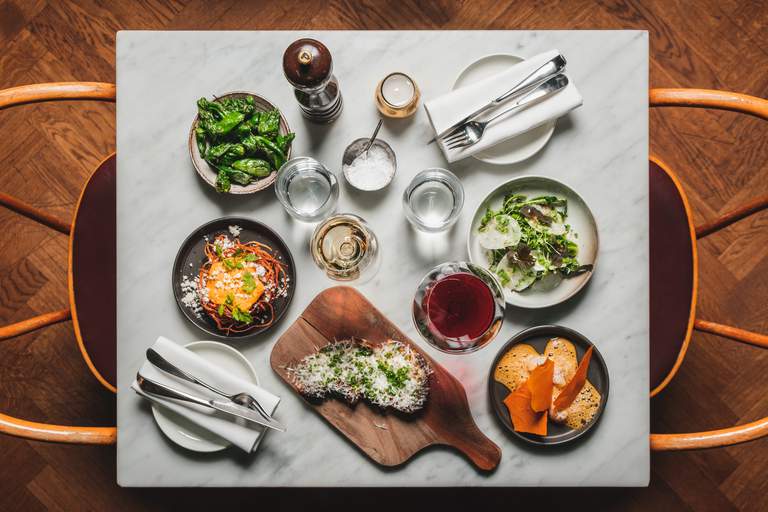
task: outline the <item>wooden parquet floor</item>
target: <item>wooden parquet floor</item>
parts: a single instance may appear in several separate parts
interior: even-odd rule
[[[759,0],[502,2],[498,1],[296,1],[288,0],[240,1],[170,0],[108,1],[0,0],[0,88],[36,82],[79,80],[114,82],[114,38],[119,29],[545,29],[636,28],[650,31],[651,86],[719,88],[768,98],[768,3]],[[75,510],[143,510],[257,508],[278,499],[274,509],[290,508],[297,498],[315,508],[370,506],[369,490],[289,492],[256,490],[227,491],[129,490],[115,486],[115,451],[108,447],[57,446],[2,436],[0,440],[0,511]],[[392,491],[392,507],[434,499],[463,509],[484,502],[510,508],[532,501],[557,509],[592,505],[599,510],[768,510],[768,439],[727,449],[653,455],[651,487],[637,490],[474,490]],[[29,105],[0,112],[0,189],[69,220],[82,184],[101,158],[114,150],[114,105],[89,102]],[[651,114],[651,150],[678,171],[691,199],[696,218],[703,222],[768,191],[768,123],[749,117],[715,111],[666,109]],[[81,359],[69,322],[0,343],[0,410],[29,419],[75,424],[105,425],[114,423],[114,398],[95,381]],[[696,333],[683,368],[668,389],[653,401],[652,430],[665,432],[702,430],[754,420],[768,413],[768,352]],[[768,212],[763,212],[699,242],[701,268],[699,317],[768,333]],[[0,208],[0,325],[66,306],[66,237]]]

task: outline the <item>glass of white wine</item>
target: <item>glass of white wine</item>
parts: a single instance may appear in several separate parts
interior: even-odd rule
[[[310,241],[310,250],[315,263],[332,279],[341,281],[368,280],[374,275],[378,266],[378,242],[374,233],[362,218],[354,214],[345,213],[332,216],[317,226]]]

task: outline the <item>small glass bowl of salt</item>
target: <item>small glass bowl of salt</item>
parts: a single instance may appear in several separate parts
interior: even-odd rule
[[[368,151],[363,151],[370,140],[369,138],[360,138],[352,142],[345,150],[342,161],[342,170],[347,181],[352,187],[364,191],[373,191],[382,189],[388,185],[394,177],[396,170],[396,156],[391,147],[381,139],[374,139]]]

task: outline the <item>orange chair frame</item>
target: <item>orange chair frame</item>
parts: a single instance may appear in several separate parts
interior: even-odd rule
[[[667,173],[675,184],[683,200],[689,222],[693,253],[693,288],[691,310],[687,332],[676,361],[670,373],[651,393],[651,398],[662,391],[675,376],[685,356],[694,329],[718,335],[733,340],[768,349],[768,336],[713,322],[695,318],[698,282],[698,268],[696,240],[718,231],[733,223],[768,207],[768,195],[762,196],[743,206],[698,227],[694,227],[692,212],[679,180],[670,168],[657,157],[652,155],[651,160]],[[675,106],[722,109],[748,114],[768,120],[768,100],[732,92],[698,89],[651,89],[650,94],[650,106],[666,107]],[[728,428],[703,432],[676,434],[650,434],[650,449],[657,451],[701,449],[732,445],[754,440],[768,435],[768,416],[756,421]]]
[[[72,263],[72,238],[74,234],[74,225],[61,220],[54,216],[10,195],[0,192],[0,204],[18,213],[55,230],[70,235],[68,283],[70,304],[71,308],[43,314],[0,328],[0,340],[18,336],[71,318],[74,308],[73,277],[71,273]],[[107,101],[115,101],[116,91],[114,84],[93,82],[59,82],[35,84],[16,87],[0,91],[0,110],[13,106],[35,102],[58,100],[80,100],[89,99]],[[0,432],[29,439],[67,443],[86,444],[114,444],[116,440],[116,427],[82,427],[55,425],[29,421],[17,418],[0,413]],[[102,377],[92,364],[81,338],[79,328],[75,324],[75,333],[81,353],[91,371],[104,386],[114,393],[116,389]]]

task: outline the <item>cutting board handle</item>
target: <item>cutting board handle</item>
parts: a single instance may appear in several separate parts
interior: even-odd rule
[[[441,443],[451,446],[457,449],[461,452],[478,468],[485,471],[492,471],[497,467],[501,459],[501,449],[475,426],[466,430],[459,436],[453,433],[445,431],[439,432],[438,435]]]

